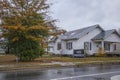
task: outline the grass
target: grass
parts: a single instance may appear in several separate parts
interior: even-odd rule
[[[33,69],[44,67],[57,67],[62,65],[56,64],[47,64],[45,63],[50,63],[54,61],[57,62],[55,61],[60,62],[73,62],[71,63],[80,62],[85,62],[83,63],[87,64],[91,61],[105,61],[103,62],[107,61],[105,62],[110,61],[115,61],[113,62],[120,60],[120,57],[93,57],[81,58],[77,58],[63,57],[57,57],[49,56],[45,57],[47,56],[37,58],[35,61],[29,62],[18,62],[14,61],[16,60],[16,57],[12,55],[5,55],[1,56],[0,54],[0,66],[3,65],[7,65],[7,67],[0,67],[0,70],[11,70],[26,69],[31,69],[35,68]]]
[[[40,60],[36,60],[32,62],[16,62],[16,57],[13,55],[0,55],[0,71],[4,71],[8,70],[6,71],[11,70],[15,70],[28,69],[33,69],[42,68],[46,67],[44,68],[51,67],[57,67],[61,66],[57,64],[51,65],[52,64],[46,64],[46,62],[43,61],[42,62],[43,58]],[[39,59],[39,58],[38,57],[38,59]],[[48,63],[50,62],[47,62]],[[2,66],[4,67],[1,67]]]
[[[106,56],[102,57],[103,56],[99,57],[101,56],[97,57],[93,57],[79,58],[65,57],[60,57],[59,55],[59,57],[48,55],[49,56],[45,56],[41,58],[37,58],[36,60],[41,61],[49,61],[47,62],[53,61],[66,62],[83,62],[96,61],[107,61],[116,60],[120,60],[120,57],[106,57],[108,56],[104,57]]]
[[[43,60],[46,61],[44,60],[49,61],[53,61],[66,62],[82,62],[95,61],[107,61],[116,60],[120,60],[120,57],[94,57],[80,58],[76,58],[62,57],[53,57],[49,58],[41,58],[35,59],[39,61],[40,60],[41,61]]]
[[[120,60],[120,57],[92,57],[82,58],[78,58],[64,57],[57,57],[49,56],[47,57],[40,57],[35,60],[36,61],[30,62],[20,62],[23,63],[49,63],[53,61],[64,62],[82,62],[95,61],[107,61],[116,60]],[[4,56],[0,56],[0,64],[1,64],[4,63],[2,64],[7,63],[17,63],[15,62],[16,58],[14,55],[2,55]]]
[[[17,58],[13,55],[0,55],[0,63],[7,63],[12,62]]]

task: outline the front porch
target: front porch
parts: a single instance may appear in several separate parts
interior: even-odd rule
[[[104,53],[111,54],[120,54],[120,51],[118,47],[117,49],[117,45],[120,44],[120,42],[116,42],[108,41],[101,40],[100,40],[93,41],[96,43],[97,49],[100,49],[100,47],[102,51],[101,51],[103,55]]]

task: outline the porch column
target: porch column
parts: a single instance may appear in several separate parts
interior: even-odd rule
[[[101,46],[102,50],[102,54],[104,54],[104,41],[102,39],[101,43],[102,45]]]

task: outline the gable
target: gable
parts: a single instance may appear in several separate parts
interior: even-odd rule
[[[75,30],[68,32],[62,36],[62,40],[68,40],[79,39],[84,36],[90,32],[91,32],[97,28],[101,30],[101,31],[105,31],[98,25],[94,25],[92,26],[86,27],[81,29]]]
[[[120,37],[117,33],[113,33],[108,37],[103,41],[117,42],[120,42]]]
[[[83,37],[79,38],[79,40],[84,41],[91,41],[91,39],[103,31],[99,28],[95,28],[95,29],[85,34]]]
[[[104,40],[112,34],[114,33],[119,36],[119,35],[116,31],[115,29],[111,29],[113,30],[109,30],[103,31],[92,39],[93,40]]]

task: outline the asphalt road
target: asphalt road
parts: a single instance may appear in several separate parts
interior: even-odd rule
[[[35,70],[26,70],[18,71],[4,72],[0,72],[0,80],[110,80],[110,77],[117,75],[120,75],[120,65],[102,65],[100,66],[85,66],[77,67],[67,68],[69,67],[65,68],[59,68],[51,69]]]

